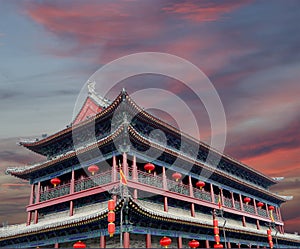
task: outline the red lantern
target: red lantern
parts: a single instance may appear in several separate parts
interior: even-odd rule
[[[194,240],[189,241],[188,245],[189,245],[190,248],[195,248],[199,247],[200,244],[199,241],[192,239]]]
[[[177,182],[182,176],[180,173],[176,172],[172,174],[172,178],[176,180]]]
[[[214,237],[216,243],[219,244],[220,240],[220,238],[218,234],[217,233]]]
[[[273,248],[274,246],[272,239],[270,242],[269,240],[269,244],[270,248]]]
[[[115,212],[111,211],[108,213],[108,222],[111,223],[115,221]]]
[[[166,248],[171,244],[172,240],[168,237],[163,237],[160,241],[160,245]]]
[[[86,248],[86,244],[80,241],[77,242],[73,244],[73,248]]]
[[[108,201],[108,209],[109,211],[113,211],[115,208],[115,201],[112,199]]]
[[[258,202],[257,205],[257,207],[262,208],[264,205],[264,203],[260,202]]]
[[[152,172],[155,168],[155,165],[151,163],[148,163],[144,165],[144,169],[150,173],[151,173],[151,170]]]
[[[244,201],[246,204],[247,206],[248,204],[248,203],[252,200],[248,197],[246,197],[245,196]]]
[[[221,244],[214,244],[214,248],[223,248],[223,245]]]
[[[216,227],[218,226],[218,221],[219,220],[215,219],[213,221],[213,226]]]
[[[274,206],[269,206],[268,209],[269,211],[273,211],[275,209]]]
[[[110,236],[111,238],[115,232],[115,224],[113,223],[109,223],[108,226],[108,232]]]
[[[267,235],[271,235],[271,229],[267,229]]]
[[[96,165],[92,165],[88,167],[88,171],[92,173],[93,176],[96,172],[100,171],[99,170],[99,167]]]
[[[200,188],[201,189],[205,186],[205,182],[201,181],[198,181],[196,184],[196,186]]]
[[[50,180],[51,184],[55,185],[53,186],[55,187],[62,182],[61,181],[59,178],[54,178]]]
[[[214,227],[214,234],[219,234],[219,228],[218,227]]]

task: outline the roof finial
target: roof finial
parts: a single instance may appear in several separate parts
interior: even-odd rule
[[[95,86],[96,82],[94,81],[90,81],[89,79],[87,86],[88,90],[88,94],[91,94],[96,93],[95,88]]]
[[[124,87],[122,89],[122,93],[126,93],[126,91]]]

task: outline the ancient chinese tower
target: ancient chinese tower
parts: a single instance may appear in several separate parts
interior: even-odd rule
[[[278,181],[257,171],[226,155],[212,149],[207,145],[181,132],[168,124],[145,111],[134,102],[124,89],[112,102],[103,98],[94,91],[93,85],[90,84],[88,97],[71,126],[52,135],[31,141],[20,141],[21,146],[46,157],[44,161],[30,166],[7,168],[7,174],[29,181],[32,188],[27,208],[27,222],[21,224],[0,228],[0,247],[16,248],[21,247],[96,247],[100,248],[123,247],[155,248],[166,246],[178,248],[189,247],[225,247],[229,248],[254,247],[300,247],[300,237],[294,234],[285,233],[280,206],[290,198],[273,193],[268,189]],[[162,143],[160,136],[148,136],[156,128],[164,132],[167,143]],[[110,226],[112,230],[108,231],[108,221],[112,216],[114,225]],[[114,200],[113,210],[109,210],[108,204],[109,200]],[[215,158],[220,160],[216,167],[212,167]],[[203,177],[203,172],[211,177]],[[207,160],[209,151],[212,156]],[[196,155],[195,159],[191,159],[192,154]],[[153,154],[158,155],[153,161]]]

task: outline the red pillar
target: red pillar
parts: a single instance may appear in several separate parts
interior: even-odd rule
[[[206,248],[210,248],[209,241],[210,240],[206,240],[205,243]]]
[[[38,210],[35,210],[34,217],[34,224],[37,224],[38,222]]]
[[[127,178],[128,180],[128,167],[127,158],[127,154],[125,151],[123,154],[123,164],[122,162],[123,166],[123,170],[124,174]]]
[[[232,191],[231,194],[232,207],[235,208],[235,204],[234,195]]]
[[[105,237],[106,236],[102,235],[100,237],[100,248],[106,248],[106,244]]]
[[[259,220],[256,220],[257,225],[257,229],[260,230],[260,225]]]
[[[214,193],[213,186],[210,182],[210,190],[212,203],[214,203]]]
[[[165,171],[165,167],[162,167],[163,172],[162,176],[163,180],[163,189],[166,190],[167,190],[167,180]]]
[[[37,189],[36,203],[38,203],[40,200],[40,196],[41,184],[42,183],[38,182]]]
[[[134,154],[133,158],[132,171],[132,180],[134,181],[138,181],[138,175],[136,161],[136,157]],[[137,200],[138,196],[138,192],[137,189],[134,189],[134,193],[133,194],[134,200]]]
[[[180,235],[177,239],[177,246],[178,248],[182,248],[182,238]]]
[[[55,243],[54,246],[54,248],[59,248],[59,243]]]
[[[116,171],[117,167],[116,156],[113,156],[113,160],[112,171],[112,182],[116,182],[117,180],[117,176]]]
[[[191,176],[189,174],[188,178],[189,182],[189,191],[190,197],[194,197],[194,193],[193,188]]]
[[[279,206],[278,209],[278,217],[281,222],[282,220],[280,208]]]
[[[75,172],[73,168],[72,170],[71,176],[70,189],[70,194],[73,194],[75,190]]]
[[[32,216],[32,212],[30,211],[28,212],[27,213],[27,223],[26,224],[27,226],[30,225]]]
[[[242,248],[241,247],[240,243],[237,244],[238,248]]]
[[[34,203],[34,198],[35,184],[32,184],[31,186],[31,190],[29,204],[30,205]]]
[[[245,216],[242,216],[242,223],[245,228],[246,226],[246,221]]]
[[[73,201],[70,201],[70,205],[69,216],[73,216],[74,212],[74,205]]]
[[[151,238],[151,234],[147,233],[146,236],[146,248],[152,248]]]
[[[224,204],[224,200],[223,191],[220,187],[220,193],[222,204],[223,206]]]
[[[243,202],[241,194],[239,194],[239,197],[241,209],[243,212],[244,210]]]
[[[194,217],[195,217],[195,208],[194,203],[191,203],[191,216]]]
[[[164,197],[164,211],[167,212],[168,212],[168,201],[167,197]]]
[[[257,208],[256,201],[257,200],[253,199],[253,203],[256,216],[258,213]]]
[[[133,169],[132,174],[132,179],[133,181],[137,181],[138,177],[137,167],[136,162],[136,157],[134,154],[133,158],[132,171]]]
[[[270,218],[270,216],[268,208],[268,204],[265,204],[266,209],[267,217]]]
[[[124,232],[123,239],[124,237],[124,241],[123,244],[124,248],[130,248],[130,241],[129,232]]]
[[[231,243],[229,242],[227,242],[227,248],[231,248]]]

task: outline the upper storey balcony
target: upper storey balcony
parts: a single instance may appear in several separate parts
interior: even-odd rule
[[[266,204],[262,207],[257,206],[259,200],[251,199],[249,203],[244,202],[245,196],[235,192],[230,192],[208,183],[201,189],[196,187],[197,180],[187,176],[177,181],[172,178],[172,172],[165,172],[165,168],[160,174],[146,172],[136,167],[128,167],[124,172],[127,177],[128,185],[127,185],[130,190],[144,191],[170,198],[176,199],[188,203],[211,208],[218,208],[219,204],[226,212],[266,221],[267,222],[271,220],[270,212],[268,210],[268,205]],[[120,179],[119,169],[115,166],[107,169],[94,175],[81,175],[77,178],[74,177],[78,172],[73,172],[73,179],[70,179],[54,187],[47,185],[39,184],[41,187],[34,191],[31,203],[26,210],[30,211],[64,202],[107,191],[115,186],[119,185]],[[272,213],[275,223],[282,224],[279,207],[275,207],[275,209]],[[133,196],[136,198],[139,196]]]

